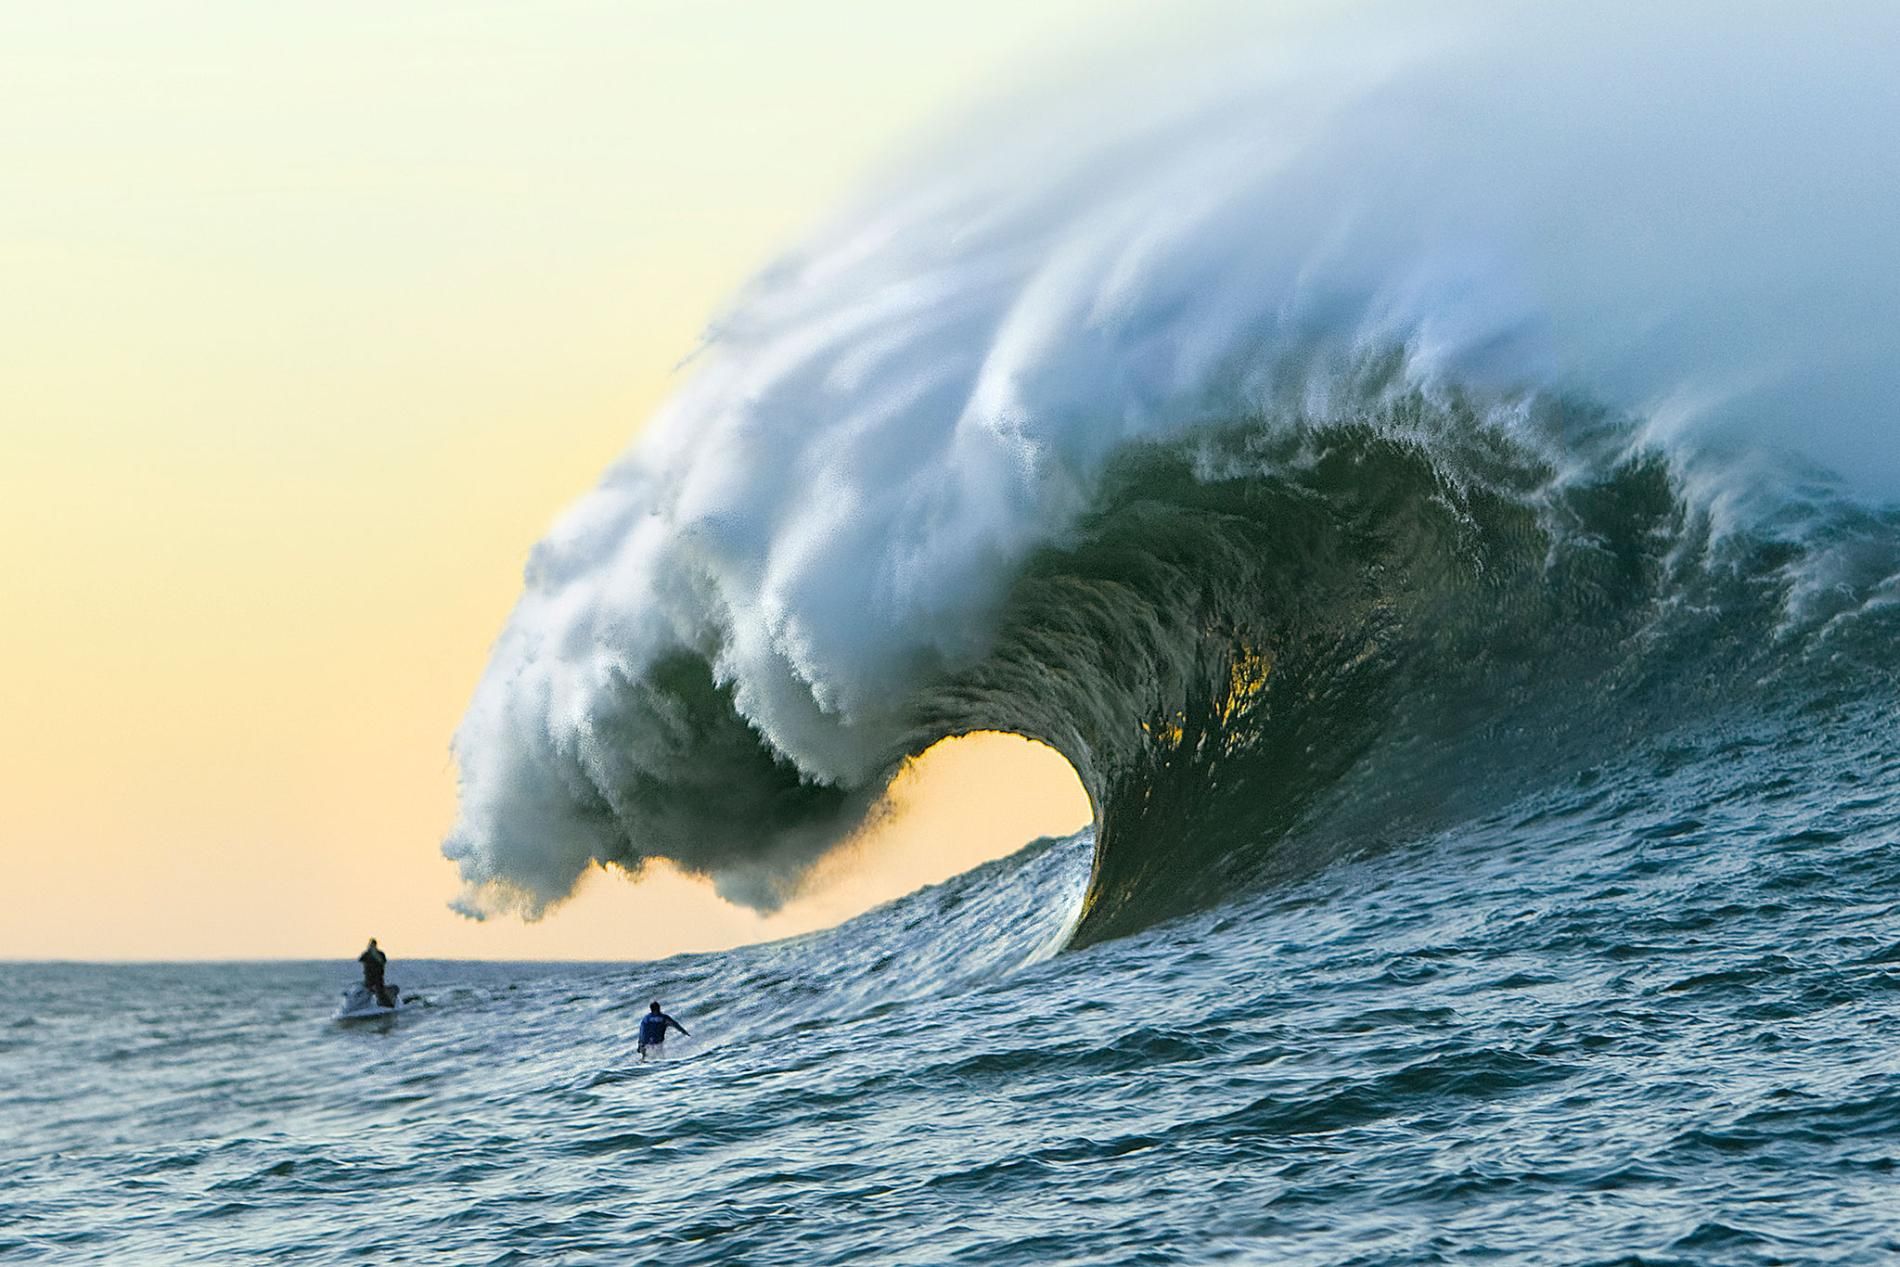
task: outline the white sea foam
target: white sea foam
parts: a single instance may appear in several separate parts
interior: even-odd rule
[[[832,224],[764,270],[713,327],[693,375],[624,458],[533,552],[525,589],[456,738],[463,814],[445,850],[461,864],[471,911],[557,900],[596,857],[636,864],[655,851],[613,813],[626,786],[684,752],[683,719],[624,729],[628,691],[660,657],[684,648],[709,660],[757,731],[811,780],[856,787],[881,776],[918,677],[981,655],[998,594],[1023,556],[1070,524],[1118,446],[1289,402],[1318,415],[1341,409],[1342,368],[1368,350],[1400,348],[1411,383],[1468,387],[1497,398],[1560,390],[1622,412],[1726,497],[1743,453],[1798,453],[1883,496],[1900,486],[1893,413],[1900,391],[1900,8],[1885,3],[1616,5],[1360,7],[1279,24],[1220,16],[1208,53],[1122,67],[1089,87],[1040,92],[887,178]],[[731,864],[674,844],[671,857],[723,877],[738,896],[772,900]]]

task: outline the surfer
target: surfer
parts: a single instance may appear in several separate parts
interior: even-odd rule
[[[669,1026],[677,1030],[684,1036],[690,1036],[683,1026],[662,1011],[659,1001],[653,1001],[648,1014],[641,1018],[638,1035],[638,1051],[642,1059],[646,1058],[649,1048],[659,1048],[663,1043]]]
[[[382,1007],[395,1007],[394,1001],[389,995],[384,979],[387,957],[379,948],[375,938],[370,938],[366,950],[357,958],[363,969],[363,980],[365,988],[372,992]]]

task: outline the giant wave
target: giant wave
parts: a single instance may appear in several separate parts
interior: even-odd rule
[[[727,897],[769,908],[870,811],[899,762],[951,734],[1003,729],[1049,742],[1072,762],[1096,806],[1096,863],[1074,937],[1095,940],[1204,904],[1264,875],[1407,834],[1654,729],[1778,689],[1796,698],[1883,673],[1900,593],[1900,525],[1878,507],[1900,481],[1900,450],[1887,439],[1900,386],[1899,142],[1864,125],[1900,112],[1887,52],[1900,44],[1900,13],[1886,6],[1610,6],[1510,12],[1364,6],[1268,25],[1228,15],[1224,52],[1128,70],[1095,90],[1029,98],[1005,129],[978,129],[896,175],[756,279],[712,328],[693,375],[624,457],[533,553],[523,594],[456,737],[462,815],[444,850],[462,866],[465,909],[540,911],[598,861],[637,870],[658,857],[713,877]]]

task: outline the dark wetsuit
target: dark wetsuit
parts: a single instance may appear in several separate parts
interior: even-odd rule
[[[386,955],[377,948],[369,948],[358,958],[363,967],[364,986],[375,994],[380,1004],[386,1007],[395,1006],[384,983]]]
[[[668,1015],[648,1012],[640,1021],[638,1048],[643,1055],[648,1047],[657,1047],[663,1044],[668,1027],[676,1029],[683,1035],[690,1036],[687,1031]]]

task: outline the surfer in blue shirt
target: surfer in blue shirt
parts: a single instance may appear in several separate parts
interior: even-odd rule
[[[651,1004],[649,1013],[641,1019],[638,1034],[638,1052],[643,1060],[646,1056],[650,1047],[656,1049],[663,1044],[668,1028],[676,1029],[684,1036],[690,1036],[683,1026],[662,1011],[660,1003],[654,1000]]]

